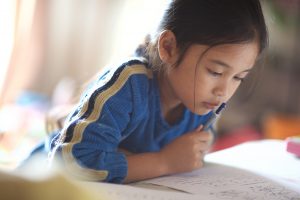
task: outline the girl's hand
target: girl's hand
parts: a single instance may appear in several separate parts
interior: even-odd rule
[[[169,144],[162,149],[159,153],[161,157],[162,161],[165,165],[167,174],[170,174],[191,171],[197,169],[203,166],[203,158],[210,145],[212,139],[212,135],[206,131],[202,131],[203,125],[200,125],[197,129],[191,132],[185,134],[177,138]]]

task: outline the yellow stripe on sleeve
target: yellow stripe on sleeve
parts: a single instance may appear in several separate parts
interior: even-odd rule
[[[75,144],[80,143],[82,139],[82,135],[86,127],[91,123],[95,122],[99,117],[101,113],[103,105],[109,98],[117,93],[123,86],[131,75],[136,74],[145,74],[150,78],[153,76],[152,71],[148,69],[143,65],[133,65],[129,67],[125,67],[114,84],[106,90],[98,94],[96,98],[94,109],[90,115],[86,120],[81,122],[76,125],[74,129],[73,136],[70,142],[62,145],[62,152],[63,158],[66,164],[66,167],[70,169],[79,178],[87,180],[96,181],[101,181],[105,179],[108,175],[108,171],[104,170],[96,170],[92,169],[84,168],[77,163],[72,153],[72,149]],[[79,114],[79,118],[87,111],[89,100],[83,106]],[[64,130],[64,135],[66,135],[66,130]]]

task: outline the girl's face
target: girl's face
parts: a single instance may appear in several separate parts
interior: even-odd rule
[[[258,46],[256,42],[250,42],[252,43],[238,44],[229,44],[213,47],[208,50],[207,46],[194,44],[190,47],[185,54],[183,59],[178,66],[169,68],[166,75],[171,90],[175,97],[191,111],[198,114],[205,114],[212,110],[217,108],[222,102],[227,102],[232,96],[254,65],[258,54]]]

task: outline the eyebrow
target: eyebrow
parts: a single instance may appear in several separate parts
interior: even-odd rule
[[[233,68],[233,67],[222,61],[214,59],[211,59],[210,61],[218,65],[228,68]],[[247,69],[241,72],[242,73],[243,72],[247,72],[251,71],[252,67],[251,69]]]

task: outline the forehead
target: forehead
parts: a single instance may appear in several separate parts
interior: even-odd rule
[[[252,67],[255,63],[259,50],[258,44],[255,42],[250,42],[252,43],[238,44],[230,44],[222,45],[214,47],[208,52],[207,57],[209,59],[219,59],[225,63],[233,68],[243,69],[247,69]]]
[[[200,56],[203,55],[202,59],[201,60],[205,62],[208,62],[212,60],[217,60],[227,64],[228,65],[232,67],[245,68],[251,68],[254,64],[256,60],[259,50],[258,44],[255,42],[248,42],[250,43],[238,44],[228,44],[220,45],[209,48],[208,46],[200,45],[193,45],[191,46],[192,54]]]

